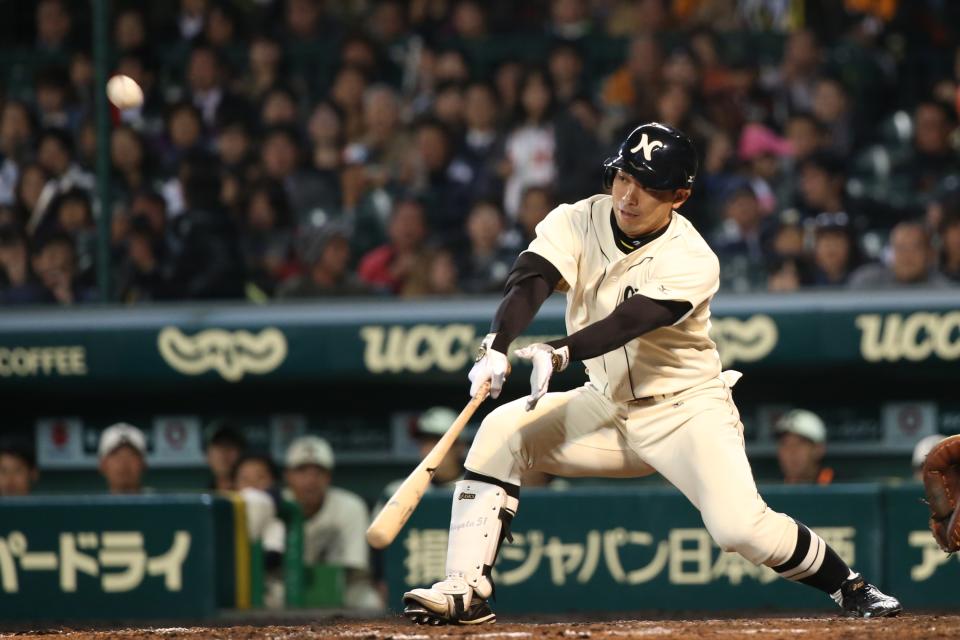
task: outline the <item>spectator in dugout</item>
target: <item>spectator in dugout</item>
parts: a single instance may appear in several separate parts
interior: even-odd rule
[[[34,453],[29,449],[8,444],[3,444],[0,448],[0,497],[19,496],[29,495],[39,478],[39,474]]]
[[[316,436],[303,436],[293,441],[287,451],[285,461],[285,480],[289,495],[301,508],[304,518],[304,563],[308,566],[325,564],[343,567],[345,580],[344,606],[357,608],[380,609],[383,605],[371,582],[369,552],[364,533],[370,522],[367,507],[360,497],[346,490],[331,486],[334,466],[334,452],[326,440]]]
[[[232,424],[226,421],[217,421],[210,425],[205,454],[211,477],[209,488],[221,491],[228,491],[236,489],[234,476],[237,464],[245,452],[246,446],[246,441],[242,433]]]
[[[231,474],[233,488],[237,491],[246,492],[252,491],[266,493],[273,504],[273,514],[262,529],[261,545],[263,549],[266,574],[264,601],[267,608],[282,608],[285,598],[285,591],[282,560],[286,545],[286,525],[278,514],[280,510],[279,504],[282,498],[280,492],[280,472],[273,460],[268,455],[257,453],[246,453],[236,461]]]
[[[254,489],[270,493],[278,489],[280,481],[280,474],[277,466],[268,455],[257,453],[244,453],[233,466],[231,472],[232,485],[235,490]]]
[[[143,486],[143,478],[146,468],[146,438],[141,430],[127,423],[116,423],[106,428],[101,435],[98,448],[99,470],[105,479],[109,493],[115,495],[133,495],[140,494],[150,491]]]
[[[811,411],[800,409],[795,409],[788,412],[775,422],[774,431],[777,437],[777,456],[785,484],[816,484],[821,485],[832,484],[834,477],[834,470],[823,465],[823,460],[826,450],[826,428],[821,418]]]

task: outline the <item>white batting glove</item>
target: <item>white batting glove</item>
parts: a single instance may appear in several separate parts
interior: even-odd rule
[[[470,390],[470,396],[475,397],[484,382],[490,381],[490,397],[495,399],[499,396],[506,376],[508,372],[508,360],[506,355],[492,348],[492,344],[497,334],[492,333],[487,335],[481,343],[474,365],[467,376],[471,383]]]
[[[531,394],[527,397],[526,410],[529,411],[535,408],[539,400],[547,391],[550,379],[553,373],[563,371],[569,363],[569,348],[566,346],[556,349],[544,343],[535,343],[521,349],[515,350],[517,356],[531,361],[533,367],[530,380],[531,386]]]

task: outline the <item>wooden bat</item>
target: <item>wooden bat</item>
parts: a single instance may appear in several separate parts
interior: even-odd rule
[[[385,547],[393,541],[420,502],[438,466],[450,449],[475,411],[486,398],[489,392],[489,382],[486,382],[464,408],[452,424],[433,448],[393,494],[366,531],[366,539],[373,548],[380,549]]]

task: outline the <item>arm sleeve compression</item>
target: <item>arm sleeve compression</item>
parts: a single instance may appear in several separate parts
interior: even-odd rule
[[[583,360],[599,356],[619,347],[651,330],[673,324],[693,308],[688,301],[655,300],[642,295],[634,295],[620,305],[606,317],[564,338],[547,343],[554,348],[569,347],[571,360]]]
[[[492,322],[490,332],[497,334],[491,347],[495,350],[505,354],[511,343],[529,324],[543,303],[553,291],[561,279],[560,272],[545,258],[533,252],[524,252],[516,260],[506,283],[504,296]]]

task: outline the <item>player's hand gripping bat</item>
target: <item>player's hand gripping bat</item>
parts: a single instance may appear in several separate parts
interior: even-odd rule
[[[384,548],[392,542],[407,521],[422,498],[437,468],[476,410],[489,394],[490,382],[483,383],[478,391],[464,408],[456,419],[433,448],[393,494],[366,531],[366,539],[373,548]]]

